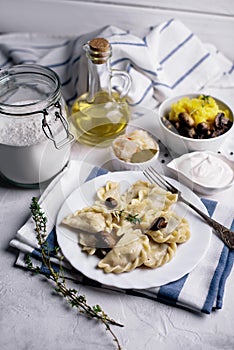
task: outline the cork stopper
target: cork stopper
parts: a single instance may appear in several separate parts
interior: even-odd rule
[[[88,50],[89,57],[92,61],[93,63],[98,64],[102,64],[106,62],[111,55],[111,46],[107,39],[101,38],[94,38],[88,42],[89,49]]]
[[[110,45],[108,41],[106,39],[102,38],[96,38],[92,39],[89,43],[90,48],[95,51],[101,52],[105,52],[109,51]]]

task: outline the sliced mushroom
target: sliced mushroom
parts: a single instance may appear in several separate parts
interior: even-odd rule
[[[103,249],[96,249],[95,254],[99,259],[103,259],[106,255],[111,249],[112,248],[107,248]]]
[[[176,121],[174,124],[175,128],[178,130],[180,128],[180,124],[179,121]]]
[[[214,129],[211,134],[211,138],[217,137],[221,135],[226,131],[222,129]]]
[[[218,113],[215,118],[214,123],[215,128],[217,129],[222,128],[223,124],[223,120],[226,119],[224,113]]]
[[[107,199],[106,197],[105,204],[109,209],[113,209],[113,208],[117,207],[118,203],[117,203],[116,199],[112,198],[113,197],[108,197]]]
[[[176,132],[176,130],[177,130],[179,126],[179,122],[170,121],[168,118],[164,117],[162,117],[162,121],[166,127],[170,130],[174,132]]]
[[[191,127],[193,128],[189,128],[184,126],[185,127],[181,127],[179,130],[180,135],[191,138],[196,138],[197,135],[196,132],[195,128]]]
[[[194,126],[195,124],[195,122],[192,116],[189,114],[185,112],[180,112],[182,113],[179,113],[178,117],[181,124],[185,125],[190,128]]]
[[[225,117],[225,114],[221,112],[222,113],[218,113],[215,119],[214,124],[215,128],[218,129],[226,129],[231,127],[232,123],[229,119]]]
[[[159,217],[155,219],[151,224],[148,230],[155,231],[159,230],[166,227],[167,226],[167,222],[165,218],[163,217]]]
[[[103,231],[98,234],[98,243],[99,247],[97,248],[113,248],[115,245],[117,241],[110,233]]]
[[[206,138],[210,136],[211,134],[211,130],[209,124],[205,122],[202,122],[198,124],[196,128],[198,138]]]

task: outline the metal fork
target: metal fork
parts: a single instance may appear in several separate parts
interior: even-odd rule
[[[167,190],[175,194],[178,194],[178,200],[179,200],[187,205],[191,208],[205,220],[215,231],[217,235],[230,249],[234,249],[234,232],[222,225],[218,222],[211,218],[191,203],[186,200],[182,195],[180,190],[179,190],[174,186],[170,183],[152,167],[149,167],[143,171],[144,176],[146,177],[149,182],[159,184],[157,185],[162,186]]]

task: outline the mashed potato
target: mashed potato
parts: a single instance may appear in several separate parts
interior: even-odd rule
[[[178,117],[180,113],[188,113],[194,120],[195,126],[200,123],[205,122],[212,125],[214,121],[217,114],[222,112],[226,115],[224,116],[229,119],[229,110],[220,110],[220,109],[214,98],[204,95],[200,95],[199,97],[191,99],[187,97],[183,98],[176,103],[172,104],[170,113],[169,114],[169,120],[176,123],[179,119]]]

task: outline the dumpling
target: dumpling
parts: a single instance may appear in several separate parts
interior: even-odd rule
[[[123,195],[123,201],[127,204],[133,203],[132,202],[132,200],[135,199],[141,201],[146,198],[148,198],[150,188],[150,184],[148,182],[141,180],[139,180],[132,185],[130,187]]]
[[[88,255],[94,255],[96,251],[96,248],[89,247],[83,246],[82,249],[82,251],[86,252]]]
[[[71,214],[66,217],[62,220],[62,223],[74,228],[93,234],[102,231],[106,230],[107,228],[111,226],[112,220],[111,214],[105,213],[100,210],[100,211],[94,207],[88,207],[81,210],[76,211],[74,214]]]
[[[122,216],[119,221],[117,221],[113,220],[112,227],[115,232],[116,236],[120,237],[121,236],[122,236],[132,228],[132,224],[128,221],[126,220],[124,216]]]
[[[150,268],[156,268],[170,261],[176,252],[177,244],[185,242],[190,238],[190,230],[188,221],[173,212],[170,208],[177,200],[178,196],[160,187],[156,184],[152,184],[146,181],[140,180],[131,185],[122,195],[120,192],[120,183],[116,182],[108,181],[105,186],[100,187],[97,192],[97,197],[93,205],[79,210],[63,219],[63,223],[75,229],[79,238],[79,244],[84,252],[90,255],[95,254],[101,259],[97,265],[106,273],[119,273],[131,271],[140,266],[146,266]]]
[[[122,237],[120,239],[112,250],[98,263],[98,267],[103,269],[107,273],[111,272],[116,274],[133,270],[137,267],[143,264],[146,259],[147,259],[150,248],[149,243],[149,239],[146,235],[142,235],[140,230],[136,229],[137,230],[130,230]]]
[[[176,252],[177,248],[177,247],[176,243],[169,243],[171,244],[165,243],[161,244],[157,243],[152,240],[150,240],[150,250],[148,251],[148,255],[146,260],[144,261],[144,265],[150,268],[154,268],[159,267],[170,261],[174,256]]]
[[[102,232],[94,234],[92,234],[81,232],[78,233],[79,237],[79,243],[82,247],[82,251],[87,251],[89,255],[93,255],[96,251],[100,250],[104,250],[113,248],[115,246],[118,239],[116,235],[114,233],[110,233],[103,231]]]
[[[159,208],[163,210],[168,210],[173,203],[177,202],[178,196],[177,194],[174,194],[169,191],[167,191],[157,185],[154,185],[149,194],[149,198],[152,202],[153,207],[155,208]]]
[[[82,246],[92,248],[96,248],[98,245],[98,235],[96,234],[91,234],[82,232],[78,232],[79,240],[79,244]]]
[[[174,243],[172,242],[179,243],[183,243],[187,241],[190,237],[190,230],[188,221],[186,219],[179,216],[174,212],[170,211],[166,211],[168,212],[161,212],[158,218],[163,218],[165,221],[165,227],[160,228],[155,230],[150,230],[145,233],[150,236],[155,242],[160,243]]]
[[[154,223],[155,218],[160,217],[162,212],[162,211],[157,208],[150,207],[145,210],[141,216],[141,226],[143,230],[148,230],[148,229],[153,221]]]
[[[160,187],[156,184],[152,184],[146,181],[138,180],[123,194],[123,198],[125,203],[130,205],[137,201],[141,202],[146,199],[150,202],[152,207],[157,208],[163,210],[167,210],[171,205],[177,201],[178,195],[170,192]]]
[[[116,182],[108,181],[105,186],[100,187],[97,191],[97,200],[95,201],[95,205],[99,205],[103,207],[105,211],[116,209],[114,210],[120,209],[121,205],[120,185]]]
[[[138,214],[139,218],[143,216],[150,211],[154,210],[154,213],[156,213],[160,210],[157,208],[156,208],[152,205],[152,201],[148,198],[144,199],[145,200],[140,201],[137,199],[133,199],[131,203],[127,205],[125,210],[130,213],[134,215],[134,214]]]

